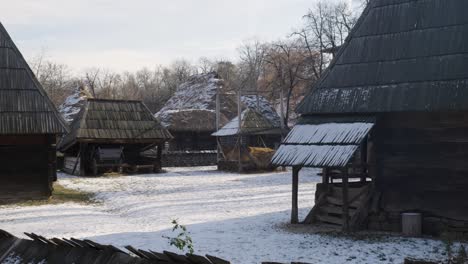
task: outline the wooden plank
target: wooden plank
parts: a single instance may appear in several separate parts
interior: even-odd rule
[[[343,204],[343,200],[332,196],[327,196],[327,202],[334,205],[342,206]],[[357,208],[360,204],[360,199],[349,204],[349,207],[353,207]]]
[[[337,214],[342,215],[343,212],[342,207],[333,205],[325,205],[320,208],[320,211],[331,214]],[[355,214],[357,210],[353,208],[349,208],[349,214],[351,217]]]
[[[343,224],[344,223],[342,218],[329,216],[327,215],[323,215],[319,214],[318,216],[317,214],[317,220],[328,223],[334,224],[342,226]]]

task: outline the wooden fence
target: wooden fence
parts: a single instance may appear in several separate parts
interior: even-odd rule
[[[23,239],[16,237],[9,233],[0,229],[0,263],[19,263],[40,264],[44,263],[51,264],[62,264],[66,263],[85,264],[93,263],[94,264],[151,264],[230,264],[230,262],[214,256],[209,255],[203,256],[191,254],[182,255],[167,251],[159,252],[137,249],[130,246],[125,247],[126,251],[110,245],[103,245],[86,239],[82,240],[73,238],[67,239],[52,238],[50,239],[31,233],[24,233],[31,239]],[[282,264],[277,262],[263,262],[263,264]],[[305,263],[293,262],[292,264],[307,264]]]

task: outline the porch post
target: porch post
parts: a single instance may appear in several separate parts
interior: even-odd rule
[[[343,207],[343,231],[348,232],[349,230],[349,208],[348,189],[348,168],[346,167],[345,166],[342,181],[342,187]]]
[[[292,203],[291,220],[291,224],[295,224],[299,223],[298,210],[298,189],[299,175],[300,167],[293,167],[292,178]]]

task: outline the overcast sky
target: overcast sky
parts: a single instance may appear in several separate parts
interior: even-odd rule
[[[237,47],[244,41],[255,38],[266,41],[275,40],[286,36],[292,29],[300,26],[302,17],[313,4],[315,0],[124,0],[21,0],[13,1],[1,0],[0,19],[24,55],[29,60],[45,51],[46,58],[69,65],[75,72],[90,67],[100,67],[117,70],[134,70],[144,67],[153,67],[159,64],[166,65],[175,60],[185,58],[195,63],[199,57],[235,59]]]

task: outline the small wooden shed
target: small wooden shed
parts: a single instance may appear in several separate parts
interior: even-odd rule
[[[218,169],[222,170],[239,171],[246,171],[272,169],[270,160],[281,141],[283,131],[280,124],[280,119],[278,115],[273,115],[273,120],[271,120],[255,109],[251,108],[247,108],[241,114],[240,118],[236,117],[219,130],[211,135],[217,138],[219,155],[218,165]]]
[[[172,138],[171,134],[156,120],[148,108],[140,101],[92,99],[87,99],[80,112],[75,118],[71,125],[71,132],[64,136],[59,145],[59,150],[65,153],[64,164],[64,170],[68,173],[76,175],[96,175],[104,171],[125,169],[130,172],[135,172],[141,169],[146,169],[157,173],[161,168],[161,154],[164,143]],[[142,152],[157,147],[157,158],[152,158],[142,155]]]
[[[317,186],[315,205],[303,223],[325,223],[340,226],[346,230],[364,228],[391,231],[401,231],[401,213],[414,212],[422,214],[423,232],[433,234],[445,231],[468,233],[468,162],[468,33],[468,2],[464,0],[419,0],[407,1],[373,0],[369,4],[327,71],[298,107],[301,119],[286,138],[273,159],[276,165],[293,166],[293,198],[292,222],[299,223],[298,214],[297,193],[300,168],[315,167],[323,168],[323,182]]]
[[[60,116],[18,49],[1,23],[0,24],[0,203],[13,200],[46,198],[50,196],[52,191],[52,183],[56,178],[56,140],[58,135],[66,132],[68,128],[65,122]]]

